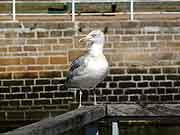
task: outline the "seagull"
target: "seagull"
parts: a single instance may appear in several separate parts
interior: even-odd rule
[[[80,98],[79,109],[82,105],[81,102],[82,94],[82,90],[84,89],[93,88],[94,90],[94,105],[97,105],[96,98],[95,87],[102,81],[103,81],[107,74],[109,69],[109,66],[106,58],[103,53],[103,48],[105,40],[104,35],[104,33],[99,30],[95,30],[93,31],[92,31],[85,37],[79,40],[79,42],[84,41],[86,41],[89,46],[90,44],[90,47],[87,53],[86,54],[79,57],[72,62],[69,72],[68,72],[65,84],[68,88],[79,88],[80,90]]]

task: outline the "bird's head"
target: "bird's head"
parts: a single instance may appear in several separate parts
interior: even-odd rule
[[[102,31],[98,30],[93,30],[95,31],[91,31],[86,37],[80,39],[79,41],[81,42],[82,41],[86,41],[92,43],[98,43],[103,44],[104,42],[104,33]]]

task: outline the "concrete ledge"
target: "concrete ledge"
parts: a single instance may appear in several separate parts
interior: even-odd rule
[[[65,131],[66,132],[70,130],[82,127],[92,122],[94,122],[100,119],[105,118],[117,118],[116,120],[120,121],[124,121],[126,122],[129,120],[147,120],[152,121],[154,120],[157,124],[157,120],[163,121],[165,123],[179,123],[180,125],[180,104],[149,104],[145,105],[131,104],[110,104],[112,105],[91,106],[83,107],[56,117],[42,120],[33,124],[22,127],[6,133],[0,134],[3,135],[63,135]]]
[[[143,106],[136,104],[117,104],[113,105],[107,105],[107,115],[110,116],[119,116],[123,117],[129,116],[127,117],[133,116],[140,117],[138,116],[149,117],[154,116],[156,117],[171,116],[175,117],[173,116],[179,117],[180,115],[180,104],[153,104],[141,105]]]
[[[106,116],[106,110],[104,106],[90,106],[88,107],[83,107],[56,117],[43,120],[39,122],[26,126],[14,130],[6,133],[0,134],[3,135],[60,135],[69,130],[79,127],[81,127],[87,124],[102,118]]]

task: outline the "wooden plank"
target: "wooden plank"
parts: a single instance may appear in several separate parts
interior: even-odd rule
[[[113,105],[107,105],[107,115],[110,116],[121,116],[121,117],[125,116],[129,117],[132,116],[136,116],[155,117],[161,117],[163,116],[168,117],[166,116],[180,117],[180,104],[149,104],[145,105],[131,104],[117,104]]]
[[[39,1],[35,0],[16,0],[16,3],[70,3],[73,1],[71,0],[37,0]],[[125,2],[129,2],[132,0],[76,0],[76,3],[112,3],[116,2],[114,3]],[[152,2],[158,3],[159,2],[179,2],[180,0],[134,0],[134,2],[141,2],[145,3]],[[0,3],[12,3],[12,0],[1,0]]]
[[[82,107],[73,111],[58,116],[53,118],[49,118],[35,123],[30,125],[25,126],[6,133],[0,134],[3,135],[60,135],[69,130],[81,127],[85,125],[105,117],[106,114],[104,106],[90,106],[88,107]]]

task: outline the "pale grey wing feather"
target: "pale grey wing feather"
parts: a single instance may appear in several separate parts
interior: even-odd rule
[[[84,55],[79,57],[73,61],[70,67],[70,72],[72,72],[82,66],[84,66],[85,62],[85,58],[88,56]]]
[[[66,86],[70,85],[72,84],[70,84],[74,77],[75,77],[79,76],[83,74],[87,66],[86,64],[87,62],[87,57],[89,56],[85,55],[82,55],[84,56],[81,56],[73,61],[70,67],[70,69],[67,75],[66,84]]]

